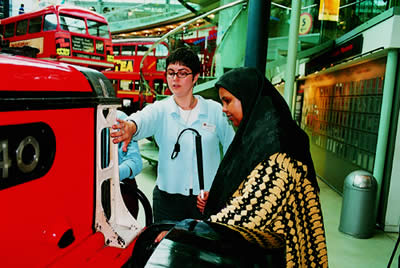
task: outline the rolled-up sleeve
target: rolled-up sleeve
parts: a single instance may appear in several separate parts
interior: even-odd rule
[[[120,179],[122,180],[125,178],[133,178],[141,172],[143,166],[142,161],[142,160],[137,142],[132,140],[129,144],[127,152],[120,151],[120,158],[119,156],[120,162],[119,166],[120,174]]]

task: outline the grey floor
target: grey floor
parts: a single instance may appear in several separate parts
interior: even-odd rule
[[[386,233],[377,229],[372,238],[366,239],[360,239],[341,233],[338,229],[340,221],[340,217],[342,198],[338,193],[334,191],[328,186],[320,180],[319,184],[321,189],[320,195],[326,232],[327,240],[328,255],[329,267],[334,268],[356,268],[360,267],[367,268],[374,268],[387,267],[388,263],[396,242],[398,235],[397,233]],[[152,192],[156,177],[156,167],[143,159],[143,170],[137,177],[137,182],[140,189],[144,192],[151,202],[152,198]],[[400,248],[396,251],[396,256],[392,263],[391,267],[399,267],[398,261]],[[144,223],[143,209],[141,209],[139,215],[139,222]]]

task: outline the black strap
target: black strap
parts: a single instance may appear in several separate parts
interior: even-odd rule
[[[195,133],[196,134],[195,139],[196,155],[198,171],[198,175],[200,190],[204,190],[204,177],[203,168],[202,147],[201,136],[199,132],[195,129],[191,128],[186,128],[181,131],[174,146],[174,149],[171,155],[171,159],[175,159],[178,155],[180,151],[180,147],[179,140],[182,135],[185,131],[189,130]]]
[[[201,136],[199,135],[195,137],[196,150],[196,154],[198,170],[198,174],[199,184],[200,190],[204,190],[204,177],[203,172],[202,149]]]

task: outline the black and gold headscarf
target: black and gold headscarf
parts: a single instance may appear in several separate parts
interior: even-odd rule
[[[280,94],[268,80],[255,68],[244,67],[231,70],[224,74],[215,85],[217,89],[223,87],[242,102],[243,117],[235,136],[220,165],[212,185],[204,213],[207,218],[211,215],[215,214],[223,208],[229,199],[258,163],[278,152],[286,153],[293,158],[304,163],[308,166],[308,176],[315,188],[319,191],[314,166],[310,155],[308,136],[296,123],[292,118],[288,105]]]

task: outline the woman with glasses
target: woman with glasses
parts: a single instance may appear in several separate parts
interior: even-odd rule
[[[200,62],[198,57],[191,49],[183,47],[172,52],[166,60],[166,73],[168,86],[174,95],[163,100],[158,101],[131,115],[125,120],[116,120],[121,124],[115,124],[112,128],[122,130],[111,133],[114,143],[123,142],[124,150],[131,139],[138,140],[153,136],[159,148],[159,158],[156,185],[153,192],[153,213],[155,222],[166,221],[176,221],[189,218],[200,219],[202,215],[196,205],[197,199],[200,189],[195,140],[195,136],[201,136],[203,169],[204,175],[204,191],[209,190],[221,159],[220,144],[224,154],[233,139],[234,131],[227,118],[222,112],[222,106],[217,102],[193,95],[193,88],[198,79],[200,70]]]

